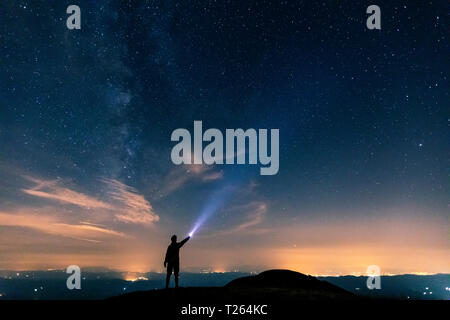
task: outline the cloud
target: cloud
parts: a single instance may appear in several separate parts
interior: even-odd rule
[[[22,189],[23,192],[30,195],[38,197],[52,200],[60,202],[79,206],[88,209],[93,209],[97,208],[106,209],[111,209],[110,205],[93,197],[74,191],[63,186],[61,186],[63,180],[44,180],[31,177],[27,176],[23,176],[28,180],[33,182],[36,184],[34,187],[26,189]]]
[[[52,200],[61,203],[75,205],[85,209],[89,209],[91,213],[112,213],[117,220],[122,222],[138,224],[149,225],[159,221],[159,217],[154,211],[150,203],[135,189],[115,179],[101,178],[100,182],[106,185],[107,191],[105,197],[109,201],[103,201],[82,193],[73,190],[63,186],[64,181],[60,179],[54,180],[46,180],[25,176],[26,179],[36,184],[31,188],[21,190],[25,193],[40,198]]]
[[[236,233],[240,233],[245,231],[253,233],[264,233],[269,230],[261,227],[255,228],[258,226],[264,221],[264,217],[267,210],[267,205],[263,202],[258,201],[254,201],[247,204],[238,206],[232,209],[235,212],[245,216],[245,220],[234,226],[228,229],[220,231],[215,233],[217,235],[227,235]]]
[[[74,224],[67,223],[53,216],[44,213],[34,214],[19,212],[12,213],[6,212],[0,212],[0,226],[19,227],[34,229],[44,233],[93,242],[101,242],[102,239],[110,237],[118,237],[122,238],[127,237],[124,233],[120,232],[97,225],[90,224],[85,222]]]
[[[202,176],[201,180],[204,182],[212,181],[222,179],[223,177],[223,171],[220,171],[216,172],[208,173]]]
[[[159,192],[159,196],[160,198],[164,197],[177,190],[181,188],[188,183],[197,181],[204,182],[209,182],[222,179],[223,177],[223,171],[215,171],[213,166],[202,164],[194,164],[190,165],[183,165],[177,166],[171,170],[164,180],[161,188]]]
[[[267,206],[265,203],[259,202],[253,202],[249,204],[244,207],[251,210],[251,212],[247,215],[248,219],[244,222],[233,228],[233,232],[236,232],[244,230],[252,227],[261,223],[267,210]]]
[[[108,195],[118,204],[114,207],[116,211],[115,216],[117,220],[127,223],[145,224],[147,225],[159,221],[159,216],[154,211],[150,203],[141,195],[137,193],[137,190],[114,179],[108,179],[104,178],[100,180],[108,186]]]

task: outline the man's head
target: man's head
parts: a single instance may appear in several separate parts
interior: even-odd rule
[[[177,240],[177,236],[175,235],[174,234],[171,238],[172,243],[175,243]]]

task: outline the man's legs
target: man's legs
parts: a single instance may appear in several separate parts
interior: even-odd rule
[[[167,273],[166,278],[166,284],[165,288],[167,289],[169,286],[170,279],[170,275],[171,274]]]
[[[166,290],[169,287],[170,277],[172,273],[173,266],[169,263],[167,266],[166,284]],[[176,279],[176,284],[177,282],[177,277]]]
[[[179,263],[175,263],[174,268],[174,273],[175,283],[175,287],[178,288],[179,271]]]

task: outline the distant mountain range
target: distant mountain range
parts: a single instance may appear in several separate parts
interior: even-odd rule
[[[381,290],[369,290],[366,285],[367,277],[361,276],[318,277],[318,279],[325,280],[348,291],[360,296],[365,296],[381,298],[386,298],[408,300],[450,300],[450,274],[422,275],[416,275],[404,274],[406,275],[381,276]]]

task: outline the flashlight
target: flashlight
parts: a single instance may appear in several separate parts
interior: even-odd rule
[[[197,223],[191,230],[189,233],[189,237],[192,237],[195,233],[199,227],[201,223]]]

